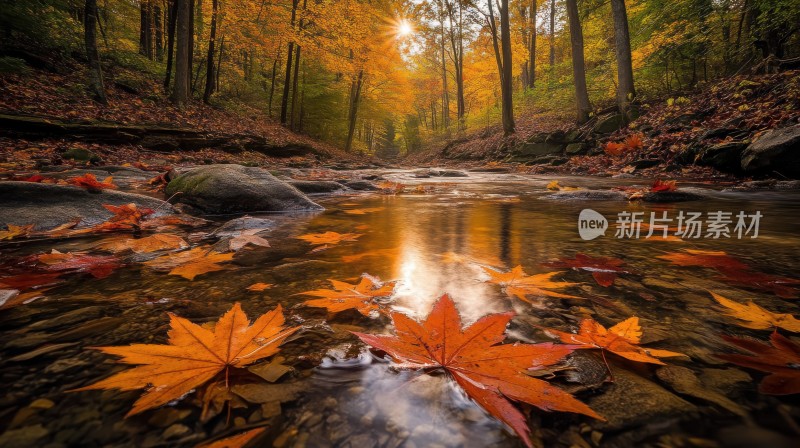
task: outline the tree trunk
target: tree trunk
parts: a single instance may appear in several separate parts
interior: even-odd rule
[[[503,72],[502,99],[502,122],[505,136],[515,133],[515,126],[513,114],[512,85],[513,80],[512,63],[511,32],[510,25],[508,0],[501,0],[500,18],[502,57]]]
[[[215,44],[218,16],[218,0],[212,0],[212,13],[209,43],[207,57],[207,63],[206,80],[203,98],[204,103],[209,104],[210,99],[215,87],[214,65],[215,51]]]
[[[465,103],[464,96],[463,69],[463,13],[461,0],[453,0],[458,2],[458,11],[456,12],[453,7],[453,3],[447,1],[448,16],[450,23],[450,29],[449,31],[453,62],[454,62],[454,75],[456,84],[458,131],[463,130],[464,126]]]
[[[153,6],[153,13],[154,35],[155,58],[160,62],[163,60],[163,24],[162,19],[163,13],[161,7],[157,4]]]
[[[139,52],[141,55],[148,56],[147,45],[148,36],[147,35],[149,31],[148,18],[148,14],[149,0],[140,0],[140,19],[139,42]]]
[[[493,0],[487,0],[489,15],[488,24],[492,38],[493,50],[494,50],[495,60],[497,66],[499,79],[502,93],[503,89],[504,81],[504,76],[502,55],[500,47],[497,27],[493,11]]]
[[[359,71],[357,78],[353,80],[351,86],[350,105],[348,115],[348,134],[345,147],[345,152],[350,152],[352,148],[352,145],[356,122],[361,90],[363,82],[363,69]]]
[[[528,80],[528,87],[532,89],[535,87],[536,49],[536,45],[537,31],[536,27],[537,5],[537,0],[531,0],[529,23],[530,30],[529,31],[530,35],[529,40],[529,57]]]
[[[167,54],[166,73],[164,83],[164,88],[166,92],[169,88],[171,79],[173,64],[173,58],[175,39],[176,28],[177,10],[178,5],[177,0],[169,0],[168,7],[168,19],[167,42]]]
[[[554,36],[555,27],[556,0],[551,0],[549,31],[549,44],[550,48],[549,57],[549,64],[551,68],[554,66],[555,60],[555,34]]]
[[[186,74],[187,78],[187,82],[190,87],[192,86],[192,69],[194,53],[195,8],[195,4],[194,0],[188,0],[189,6],[188,34],[188,69]],[[191,97],[191,93],[195,90],[191,89],[188,96]]]
[[[572,56],[573,75],[574,79],[576,99],[577,119],[577,124],[583,124],[589,120],[590,106],[587,89],[585,72],[583,36],[577,2],[577,0],[566,0],[566,7],[568,16]]]
[[[290,120],[290,129],[295,130],[296,112],[297,103],[298,85],[298,78],[300,65],[301,55],[301,47],[297,44],[295,53],[294,64],[294,71],[292,83],[291,111]]]
[[[289,103],[289,98],[292,79],[292,67],[294,48],[294,41],[290,41],[288,44],[287,61],[285,71],[285,79],[281,107],[281,118],[280,122],[285,125],[287,123]],[[293,30],[296,17],[296,12],[299,0],[293,0],[290,24]]]
[[[629,32],[626,8],[624,0],[611,0],[611,5],[614,24],[618,84],[617,89],[617,102],[621,114],[625,117],[626,121],[631,119],[630,109],[630,105],[635,97],[634,81],[633,74]]]
[[[102,72],[97,45],[97,32],[96,28],[97,16],[97,4],[96,0],[86,0],[85,4],[84,19],[84,34],[87,57],[90,69],[89,78],[92,93],[96,101],[102,104],[107,104],[107,99],[105,91]]]
[[[176,43],[175,70],[175,79],[174,88],[172,94],[172,102],[177,106],[181,108],[185,107],[189,101],[191,72],[190,61],[192,51],[190,46],[191,42],[190,36],[191,32],[191,2],[194,0],[174,0],[177,2]]]
[[[272,115],[272,108],[274,95],[276,84],[276,80],[278,69],[279,60],[281,56],[280,49],[282,44],[281,42],[278,46],[277,54],[273,62],[270,90],[268,104],[268,115],[271,119]]]
[[[447,77],[445,40],[444,21],[444,12],[441,0],[438,0],[440,15],[439,19],[440,25],[441,47],[442,84],[443,85],[442,102],[442,125],[445,130],[449,128],[449,97]]]

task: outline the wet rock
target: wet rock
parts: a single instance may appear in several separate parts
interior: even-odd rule
[[[69,358],[65,359],[58,359],[44,368],[44,374],[60,374],[71,370],[75,370],[81,368],[85,368],[90,365],[89,363],[75,358]]]
[[[705,197],[697,192],[682,190],[675,191],[647,192],[641,197],[644,202],[662,203],[675,202],[683,202],[699,200]]]
[[[147,196],[104,189],[101,193],[91,193],[82,188],[68,186],[27,182],[0,182],[0,214],[4,225],[9,223],[20,225],[34,224],[37,230],[46,230],[72,221],[76,218],[81,218],[78,228],[88,227],[98,224],[111,217],[112,213],[104,208],[103,204],[118,205],[133,203],[140,207],[156,210],[154,217],[176,213],[173,207],[166,202]]]
[[[50,344],[22,354],[16,356],[9,359],[9,361],[19,362],[20,361],[25,361],[39,357],[50,353],[57,352],[62,352],[64,348],[72,346],[77,345],[77,342],[72,342],[70,343]]]
[[[100,163],[101,159],[99,155],[89,150],[82,148],[73,148],[69,148],[60,155],[63,159],[94,163]]]
[[[663,382],[670,386],[674,391],[680,394],[687,395],[715,404],[735,414],[742,416],[747,415],[747,411],[739,405],[720,393],[709,390],[704,385],[691,369],[679,366],[668,365],[660,368],[656,372],[657,377]]]
[[[98,180],[102,180],[110,176],[112,177],[112,182],[120,188],[124,189],[135,187],[136,185],[145,183],[157,175],[159,173],[145,171],[134,167],[110,166],[101,166],[88,169],[76,169],[52,173],[43,174],[47,177],[51,177],[64,180],[89,174],[94,175]]]
[[[608,377],[608,371],[606,366],[603,362],[593,355],[584,351],[577,351],[568,356],[565,364],[571,368],[564,372],[567,382],[578,383],[585,386],[592,387],[601,385]]]
[[[271,401],[261,404],[261,410],[262,418],[267,419],[281,415],[282,411],[281,405],[280,401],[274,400],[276,401]]]
[[[741,425],[722,429],[716,434],[721,446],[728,448],[749,448],[758,447],[781,448],[795,448],[797,445],[797,440],[793,440],[776,432],[759,427]]]
[[[742,154],[741,167],[745,172],[770,172],[775,171],[787,176],[800,176],[800,125],[785,128],[772,130],[763,134],[746,148]]]
[[[7,447],[18,447],[22,448],[27,447],[36,447],[40,446],[37,442],[48,435],[49,431],[40,424],[22,427],[22,428],[8,430],[0,436],[0,446]]]
[[[662,161],[658,159],[638,159],[638,160],[631,162],[631,167],[632,166],[636,169],[644,169],[653,167],[659,165]]]
[[[584,143],[571,143],[566,146],[565,150],[566,154],[571,155],[580,155],[585,154],[588,150],[588,145]]]
[[[718,144],[711,146],[700,152],[696,158],[696,163],[703,166],[709,166],[725,172],[731,172],[736,173],[741,171],[741,161],[742,153],[748,145],[748,142],[736,141],[731,141]]]
[[[191,432],[191,429],[185,425],[181,424],[173,424],[164,431],[162,435],[166,440],[172,439],[183,436]]]
[[[276,225],[275,221],[263,218],[257,218],[249,216],[245,216],[228,221],[213,231],[212,234],[217,237],[223,237],[238,236],[243,233],[241,232],[258,230],[261,231],[265,231],[274,229]]]
[[[213,214],[278,211],[319,210],[323,209],[294,187],[276,178],[267,171],[259,168],[231,164],[227,165],[211,165],[192,168],[177,177],[167,185],[166,192],[168,196],[176,195],[174,200],[195,208],[205,213]]]
[[[232,392],[250,403],[262,404],[276,401],[281,403],[294,401],[304,389],[303,385],[297,382],[291,383],[281,383],[275,384],[265,383],[235,384],[231,389]]]
[[[294,180],[286,183],[293,186],[303,193],[308,194],[324,194],[347,190],[346,186],[338,182],[330,181],[320,181],[298,180]]]
[[[673,394],[657,384],[630,371],[614,367],[613,372],[615,382],[608,387],[604,393],[589,400],[587,404],[598,413],[607,419],[607,422],[598,424],[596,429],[617,431],[671,418],[693,418],[686,414],[697,412],[697,407]]]
[[[513,160],[520,161],[534,159],[541,156],[563,154],[566,145],[558,143],[542,142],[526,142],[516,147],[513,156]]]
[[[178,409],[169,407],[167,408],[161,408],[154,411],[148,420],[148,424],[161,428],[166,428],[184,419],[190,415],[192,411],[187,409]]]
[[[742,370],[735,368],[718,369],[712,368],[706,368],[702,370],[700,379],[705,386],[710,390],[723,394],[728,395],[752,383],[752,378],[748,373]]]
[[[560,200],[575,200],[598,201],[622,201],[627,200],[627,195],[621,191],[607,190],[577,190],[573,191],[561,191],[543,196],[547,199]]]
[[[458,177],[468,177],[468,174],[462,171],[452,170],[438,170],[436,175],[439,177],[447,177],[451,178]]]
[[[55,328],[80,322],[92,319],[99,317],[102,311],[102,308],[98,306],[90,306],[76,309],[62,314],[52,319],[40,320],[29,325],[28,328],[34,330],[50,330]]]
[[[360,191],[376,191],[378,190],[377,186],[373,183],[366,180],[349,180],[340,182],[347,187],[353,190]]]
[[[795,180],[791,181],[780,181],[773,179],[768,180],[748,181],[723,191],[760,191],[764,190],[773,191],[785,191],[800,190],[800,181]]]
[[[592,129],[591,133],[598,134],[609,134],[616,131],[620,129],[624,123],[624,117],[619,114],[613,114],[599,117],[597,122]]]
[[[80,340],[87,337],[108,332],[113,329],[117,329],[126,319],[114,317],[103,317],[86,323],[76,327],[67,329],[52,335],[53,341],[69,341]]]

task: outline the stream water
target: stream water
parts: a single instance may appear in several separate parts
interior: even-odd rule
[[[308,298],[299,292],[330,287],[327,278],[353,282],[364,273],[397,283],[392,308],[422,319],[440,295],[449,292],[467,323],[487,314],[512,310],[518,313],[508,330],[509,341],[550,341],[539,327],[573,330],[582,318],[591,317],[608,327],[631,316],[639,316],[644,332],[643,345],[687,354],[665,362],[683,368],[677,380],[658,366],[639,364],[608,356],[615,382],[602,382],[607,373],[598,352],[580,351],[568,371],[555,372],[551,380],[608,418],[606,424],[581,416],[525,408],[536,439],[546,446],[794,446],[800,442],[800,401],[797,396],[766,396],[755,390],[763,374],[727,364],[712,355],[732,351],[718,335],[746,335],[767,342],[770,332],[744,329],[711,298],[708,290],[741,302],[750,298],[771,311],[800,315],[796,301],[779,297],[762,284],[738,283],[705,266],[677,266],[658,256],[688,250],[723,251],[761,273],[798,279],[800,195],[794,192],[726,192],[706,185],[706,200],[665,204],[617,201],[547,200],[549,177],[502,174],[471,174],[467,178],[415,179],[410,171],[392,171],[383,176],[410,185],[402,194],[360,193],[313,198],[327,209],[319,213],[264,216],[277,222],[274,229],[264,235],[272,247],[243,249],[228,269],[199,276],[194,281],[154,271],[134,262],[103,279],[74,275],[36,301],[0,311],[0,380],[7,390],[0,399],[0,445],[50,447],[77,446],[193,446],[211,438],[264,424],[268,428],[260,446],[441,447],[522,446],[518,438],[466,397],[446,376],[399,371],[371,352],[349,332],[390,333],[388,318],[370,319],[352,311],[329,316],[325,310],[299,306]],[[251,318],[282,304],[290,322],[304,326],[304,331],[284,344],[278,355],[293,370],[276,382],[260,386],[270,399],[246,398],[201,419],[202,404],[195,395],[127,419],[123,417],[141,392],[100,391],[68,392],[120,371],[120,365],[89,347],[165,342],[169,311],[201,323],[215,320],[238,301]],[[739,213],[761,213],[758,237],[703,237],[689,240],[615,237],[614,222],[620,212],[654,212],[676,218],[679,212],[723,212]],[[544,299],[529,303],[510,297],[489,281],[481,265],[507,270],[520,265],[530,274],[561,270],[560,279],[581,284],[563,291],[594,300]],[[598,285],[587,270],[554,269],[541,264],[579,254],[621,258],[626,269],[609,288]],[[9,246],[0,249],[0,263],[37,252],[88,250],[116,234]],[[587,242],[578,235],[578,215],[589,207],[611,221],[606,235]],[[346,242],[315,252],[295,236],[330,231],[362,234],[356,241]],[[642,181],[560,177],[560,184],[596,189],[635,184]],[[247,286],[260,282],[275,284],[263,292],[247,291]],[[415,192],[415,185],[427,185],[426,192]]]

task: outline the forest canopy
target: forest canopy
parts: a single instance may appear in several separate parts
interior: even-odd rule
[[[3,31],[3,71],[14,70],[19,58],[31,65],[44,64],[42,53],[87,61],[87,83],[102,102],[103,73],[119,84],[135,84],[142,77],[163,84],[163,93],[179,105],[194,100],[230,108],[243,103],[261,110],[290,129],[353,151],[390,155],[420,150],[424,143],[501,123],[507,134],[514,132],[514,115],[551,112],[583,121],[603,110],[615,107],[635,119],[637,102],[681,92],[720,77],[756,70],[764,72],[799,54],[800,3],[792,0],[504,0],[500,1],[420,0],[357,1],[353,0],[139,0],[33,0],[22,2],[4,0],[0,20]]]

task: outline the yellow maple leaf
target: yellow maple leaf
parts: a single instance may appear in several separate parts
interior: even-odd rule
[[[742,304],[724,297],[713,292],[709,291],[716,301],[728,309],[726,314],[739,320],[738,325],[747,328],[761,330],[782,328],[789,331],[796,332],[800,332],[800,321],[790,314],[771,312],[750,301],[746,304]]]

